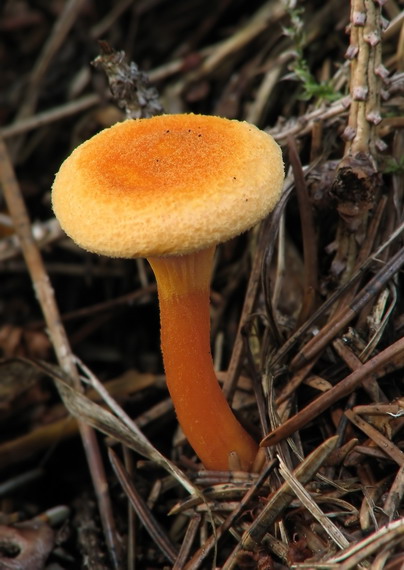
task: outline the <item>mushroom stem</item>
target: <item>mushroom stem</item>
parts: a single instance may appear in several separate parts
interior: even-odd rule
[[[210,330],[209,297],[212,260],[215,248],[211,247],[197,252],[181,256],[157,257],[149,258],[149,262],[155,274],[157,282],[160,308],[161,332],[161,345],[168,389],[171,395],[179,422],[190,444],[206,468],[212,470],[229,470],[229,463],[236,454],[242,469],[247,471],[251,469],[258,450],[257,445],[235,417],[218,383],[214,370],[210,347]]]

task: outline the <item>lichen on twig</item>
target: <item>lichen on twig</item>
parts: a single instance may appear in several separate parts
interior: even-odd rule
[[[107,76],[110,88],[113,98],[124,111],[127,119],[143,118],[147,118],[163,113],[163,108],[159,99],[159,94],[156,88],[151,85],[147,74],[139,70],[138,66],[133,62],[129,63],[126,59],[125,52],[113,50],[106,41],[100,41],[99,43],[101,54],[92,62],[94,66],[103,70]]]

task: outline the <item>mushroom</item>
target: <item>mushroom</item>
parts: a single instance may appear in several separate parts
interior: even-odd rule
[[[89,251],[108,256],[129,258],[147,257],[157,281],[161,326],[161,344],[167,384],[179,422],[190,444],[206,468],[212,470],[227,470],[231,464],[250,471],[259,447],[235,417],[217,381],[211,357],[209,299],[212,260],[216,244],[232,238],[252,227],[272,210],[280,195],[284,174],[281,150],[271,136],[248,123],[211,116],[180,114],[124,121],[102,131],[75,149],[62,165],[55,179],[52,194],[53,209],[64,231],[79,245]]]

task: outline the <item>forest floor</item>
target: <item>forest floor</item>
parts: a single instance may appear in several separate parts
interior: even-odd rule
[[[404,8],[399,0],[306,1],[264,0],[104,0],[5,0],[0,7],[0,275],[0,570],[210,569],[399,569],[404,567],[404,390],[404,314],[403,292],[404,239]],[[217,375],[239,418],[266,453],[258,473],[205,471],[179,429],[166,387],[160,350],[158,302],[153,276],[147,263],[92,255],[78,248],[62,231],[51,209],[51,187],[60,165],[77,145],[113,123],[150,112],[150,100],[159,101],[165,113],[199,113],[249,121],[273,135],[283,150],[286,174],[283,196],[273,213],[255,230],[218,247],[211,291],[211,341]]]

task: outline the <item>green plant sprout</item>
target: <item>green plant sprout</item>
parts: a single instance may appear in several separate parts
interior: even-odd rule
[[[341,93],[335,90],[331,81],[324,81],[318,82],[310,70],[309,66],[304,56],[304,48],[306,45],[306,37],[304,31],[304,22],[302,17],[304,13],[304,7],[296,7],[294,0],[286,0],[285,5],[287,13],[290,19],[291,25],[283,27],[283,31],[286,36],[290,38],[294,45],[295,58],[290,67],[294,75],[301,84],[302,90],[298,98],[301,100],[308,101],[312,99],[325,100],[331,102],[336,100],[341,97]]]
[[[386,174],[400,175],[404,174],[404,157],[397,158],[390,156],[391,157],[386,157],[386,159],[383,170],[383,173]]]

